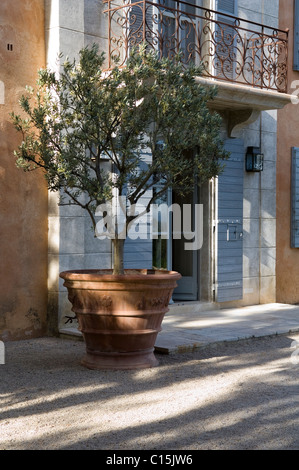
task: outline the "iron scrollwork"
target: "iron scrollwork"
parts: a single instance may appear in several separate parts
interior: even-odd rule
[[[168,6],[170,2],[163,1],[158,3],[146,0],[120,0],[116,6],[112,6],[112,1],[108,0],[109,7],[106,11],[109,19],[108,35],[109,47],[109,70],[117,63],[120,67],[125,64],[133,47],[138,47],[141,43],[146,42],[149,48],[156,51],[161,56],[172,58],[181,52],[181,61],[187,66],[192,63],[203,65],[203,75],[211,78],[244,84],[263,89],[287,92],[287,66],[288,32],[267,27],[263,25],[244,20],[193,5],[185,2],[171,1],[172,8]]]

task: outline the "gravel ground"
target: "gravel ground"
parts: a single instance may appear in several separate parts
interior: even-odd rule
[[[290,348],[293,340],[299,341],[299,334],[246,340],[235,343],[229,343],[189,354],[159,355],[159,367],[136,371],[91,371],[80,366],[80,359],[84,353],[84,342],[54,338],[46,338],[6,343],[6,365],[0,365],[0,402],[1,410],[0,433],[0,450],[144,450],[221,450],[270,449],[299,450],[299,365],[293,363],[291,356],[295,349]]]

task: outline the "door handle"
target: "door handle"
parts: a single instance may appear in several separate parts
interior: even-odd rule
[[[241,239],[243,239],[243,231],[238,231],[238,229],[237,225],[228,225],[227,228],[227,240],[228,242],[237,241]]]

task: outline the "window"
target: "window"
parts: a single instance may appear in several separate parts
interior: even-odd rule
[[[294,15],[294,53],[293,64],[293,68],[295,71],[299,71],[299,0],[295,0]]]
[[[234,80],[236,64],[236,45],[235,47],[237,32],[235,28],[235,19],[225,15],[237,16],[237,4],[236,0],[216,0],[215,5],[217,13],[217,22],[215,28],[215,56],[213,62],[214,68],[213,75],[218,78],[226,79],[231,81]]]
[[[291,195],[291,248],[299,248],[299,148],[292,148],[292,169],[291,174],[292,172]]]
[[[162,50],[162,54],[167,57],[172,58],[180,51],[182,52],[182,59],[183,63],[187,64],[191,62],[195,62],[196,53],[195,52],[199,45],[198,37],[200,18],[200,13],[195,6],[200,6],[198,0],[189,0],[188,3],[181,3],[174,0],[165,0],[164,4],[166,8],[161,10],[162,13],[161,20],[159,27],[159,35],[161,36]]]

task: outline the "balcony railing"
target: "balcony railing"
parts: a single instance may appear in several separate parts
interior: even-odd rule
[[[180,51],[182,61],[187,67],[189,63],[203,64],[203,75],[215,79],[286,93],[287,89],[287,71],[288,31],[281,30],[194,5],[192,0],[188,2],[172,0],[103,0],[107,5],[105,12],[108,16],[108,70],[115,66],[117,57],[119,66],[124,66],[132,48],[144,42],[161,56],[172,58]]]

